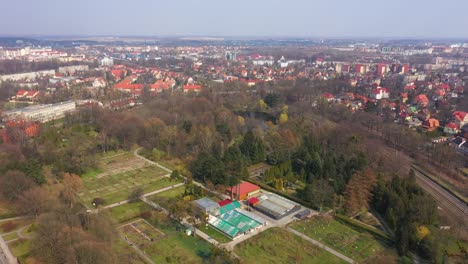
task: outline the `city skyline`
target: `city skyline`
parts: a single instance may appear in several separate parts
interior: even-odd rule
[[[434,1],[413,1],[409,3],[402,0],[396,0],[390,4],[367,0],[359,1],[359,5],[348,1],[339,0],[310,2],[302,0],[289,1],[287,5],[279,0],[249,2],[244,0],[238,1],[234,4],[221,3],[211,0],[202,1],[166,2],[141,0],[133,3],[122,1],[101,1],[94,3],[90,0],[57,4],[52,0],[46,0],[41,2],[31,1],[8,2],[3,5],[6,11],[0,19],[0,35],[7,36],[164,36],[255,37],[344,38],[356,37],[363,38],[468,38],[468,34],[461,29],[468,27],[468,18],[462,12],[468,8],[468,2],[453,0],[444,1],[444,5]]]

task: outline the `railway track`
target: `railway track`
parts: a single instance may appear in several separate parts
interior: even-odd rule
[[[435,199],[439,206],[446,210],[449,214],[453,216],[461,226],[464,236],[468,236],[468,205],[450,193],[419,170],[415,169],[415,172],[417,183],[429,193]]]

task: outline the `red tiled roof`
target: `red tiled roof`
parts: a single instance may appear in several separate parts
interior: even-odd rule
[[[26,90],[19,90],[16,95],[19,96],[24,96],[29,92]]]
[[[388,93],[389,93],[387,88],[381,87],[379,87],[373,90],[374,95],[375,94]]]
[[[185,90],[199,90],[203,87],[200,85],[184,85],[183,88]]]
[[[231,201],[233,200],[227,199],[220,201],[217,203],[221,206],[224,206],[233,202]]]
[[[415,100],[418,102],[421,102],[428,103],[429,101],[426,95],[425,94],[421,94],[417,96],[416,96]]]
[[[255,191],[260,189],[260,187],[249,182],[243,182],[239,184],[239,195],[247,194]],[[237,186],[234,186],[226,189],[228,190],[226,191],[231,192],[231,190],[233,194],[237,194]]]
[[[460,121],[464,120],[464,119],[467,114],[467,112],[459,111],[454,111],[452,115],[454,116],[452,117],[454,117]]]
[[[450,124],[446,124],[446,127],[453,129],[458,129],[458,126],[457,125],[453,123],[448,123]]]
[[[327,99],[333,99],[334,97],[334,95],[330,93],[323,93],[322,96]]]

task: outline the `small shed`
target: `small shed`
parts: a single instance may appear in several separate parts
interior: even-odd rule
[[[310,215],[311,211],[309,209],[305,209],[307,210],[304,210],[295,215],[295,217],[301,220],[305,219],[306,218]]]

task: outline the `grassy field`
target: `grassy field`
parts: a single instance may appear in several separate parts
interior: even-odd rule
[[[347,263],[339,258],[315,246],[311,243],[281,228],[271,228],[235,246],[234,251],[243,261],[245,263],[297,263],[320,264],[325,263],[329,264],[338,263]]]
[[[182,194],[184,193],[185,187],[186,186],[179,186],[181,187],[174,188],[167,191],[162,192],[148,197],[150,200],[154,202],[167,209],[170,204],[174,202],[179,198],[181,198]]]
[[[290,227],[326,245],[359,262],[363,261],[381,253],[388,247],[385,244],[368,233],[358,231],[347,225],[331,218],[329,219],[317,216],[306,220],[293,223]]]
[[[8,244],[8,245],[14,256],[19,258],[21,262],[22,263],[26,263],[25,261],[29,255],[31,240],[23,239],[19,239]]]
[[[208,235],[220,243],[227,243],[231,241],[231,239],[226,236],[219,231],[213,228],[213,227],[209,225],[207,226],[200,227],[200,230]]]
[[[110,204],[127,199],[130,193],[137,187],[142,187],[145,193],[157,190],[175,184],[163,176],[167,173],[156,166],[149,166],[147,167],[112,175],[105,176],[100,178],[96,177],[89,177],[83,179],[84,186],[83,190],[79,194],[79,195],[85,205],[90,206],[93,199],[98,197],[105,200],[106,204]]]
[[[119,222],[119,223],[131,220],[140,216],[141,213],[147,210],[151,210],[151,207],[145,203],[141,201],[139,201],[132,203],[128,203],[121,205],[108,209],[110,213],[112,218]]]
[[[143,242],[136,242],[140,249],[146,253],[155,263],[206,263],[207,258],[209,258],[211,249],[211,244],[197,237],[188,236],[183,232],[185,228],[174,222],[167,219],[163,224],[153,223],[153,226],[165,235],[159,235],[155,237],[154,241],[146,240],[138,233],[132,232],[126,233],[128,240],[133,240],[145,241]],[[145,231],[147,234],[149,231]]]

